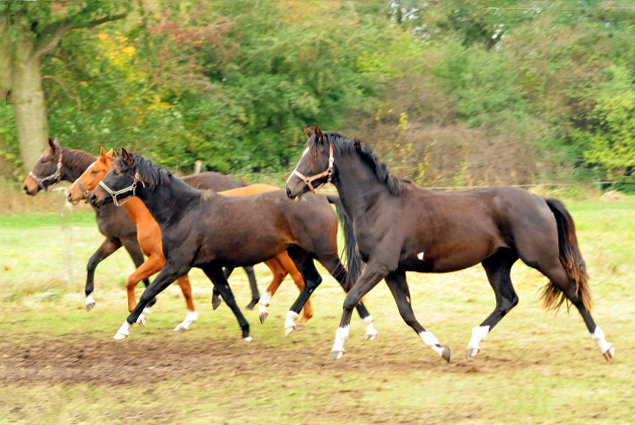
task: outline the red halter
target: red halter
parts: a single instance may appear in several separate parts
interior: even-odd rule
[[[303,180],[313,194],[317,193],[313,187],[312,182],[325,176],[329,176],[328,177],[327,181],[318,187],[318,190],[325,185],[331,182],[332,176],[333,175],[334,159],[333,153],[334,153],[332,144],[329,143],[329,164],[328,169],[316,175],[308,177],[305,176],[296,169],[292,173],[297,176]]]

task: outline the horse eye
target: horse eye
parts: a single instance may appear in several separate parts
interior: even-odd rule
[[[119,172],[116,170],[114,170],[114,175],[117,176],[119,175]]]
[[[98,171],[92,171],[91,175],[92,174],[95,175],[96,173],[97,175]]]

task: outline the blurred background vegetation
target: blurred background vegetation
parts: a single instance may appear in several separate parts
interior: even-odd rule
[[[76,25],[61,34],[58,44],[39,58],[49,136],[60,138],[61,145],[97,153],[100,146],[131,148],[170,168],[189,174],[199,159],[205,169],[241,176],[252,181],[285,174],[295,165],[306,139],[300,125],[316,123],[371,145],[396,173],[430,187],[558,182],[634,191],[635,149],[635,9],[614,1],[390,0],[292,1],[274,0],[92,1],[3,2],[6,40],[41,40],[58,22]],[[0,125],[1,174],[18,182],[34,164],[22,164],[15,90],[5,84],[7,103]],[[0,63],[15,62],[20,54],[0,47]]]

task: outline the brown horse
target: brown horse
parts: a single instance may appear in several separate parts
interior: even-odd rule
[[[144,256],[138,244],[135,224],[126,211],[113,205],[108,205],[100,209],[94,209],[99,230],[106,238],[97,251],[90,257],[87,267],[87,276],[85,285],[86,305],[86,310],[90,311],[96,304],[93,296],[95,270],[100,263],[123,246],[130,255],[137,269],[144,261]],[[49,139],[49,145],[45,150],[24,182],[23,187],[26,194],[34,196],[41,190],[48,191],[53,186],[62,181],[74,182],[97,158],[84,151],[62,147],[57,137],[54,141]],[[193,187],[200,189],[211,189],[217,191],[228,190],[242,187],[246,185],[216,172],[206,172],[193,176],[186,176],[183,180]],[[259,301],[259,295],[253,267],[249,266],[244,268],[248,275],[253,298],[247,308],[251,309]],[[144,279],[145,286],[149,286],[149,279]],[[152,300],[147,307],[152,306],[156,300]]]
[[[160,228],[158,224],[140,199],[136,197],[131,197],[122,203],[137,227],[137,238],[143,254],[149,258],[133,273],[129,277],[126,283],[128,307],[131,313],[137,304],[134,293],[134,289],[139,282],[159,272],[165,263],[165,257],[163,253]],[[98,159],[67,189],[67,198],[69,202],[76,203],[83,199],[97,186],[113,165],[112,150],[108,154],[102,146]],[[276,291],[287,274],[291,275],[301,292],[304,287],[304,282],[299,272],[285,252],[265,262],[272,272],[273,280],[259,304],[261,323],[265,320],[268,314],[266,308],[272,296]],[[186,331],[198,318],[198,314],[195,309],[189,277],[185,275],[176,279],[186,300],[188,312],[185,320],[175,328],[175,331]],[[280,189],[274,186],[258,184],[221,192],[224,196],[241,196],[255,194]],[[303,315],[297,325],[303,326],[312,317],[313,311],[309,299],[303,310]]]
[[[558,199],[546,199],[521,189],[503,186],[449,193],[440,193],[418,187],[414,183],[392,176],[384,165],[367,148],[336,133],[323,133],[316,124],[313,131],[305,128],[308,139],[306,150],[284,188],[290,198],[297,198],[317,185],[331,181],[337,189],[345,209],[354,222],[355,235],[361,257],[368,265],[345,299],[343,314],[332,351],[332,359],[340,358],[344,351],[344,342],[348,335],[352,309],[358,301],[384,279],[395,298],[401,317],[421,337],[422,341],[449,362],[450,348],[441,345],[436,337],[418,322],[412,310],[406,271],[429,273],[442,273],[460,270],[481,263],[495,293],[496,307],[489,317],[474,329],[465,356],[469,358],[479,353],[481,343],[493,328],[519,301],[510,278],[511,268],[519,259],[548,277],[550,281],[543,293],[543,306],[549,309],[558,309],[566,300],[578,309],[592,337],[608,361],[614,356],[614,347],[605,340],[604,333],[595,323],[590,312],[591,301],[584,260],[578,246],[574,222],[564,205]]]

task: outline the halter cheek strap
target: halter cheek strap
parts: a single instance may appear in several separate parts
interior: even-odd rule
[[[84,197],[85,203],[89,203],[89,199],[90,191],[85,188],[81,182],[79,178],[75,180],[74,184],[77,184],[82,192]],[[78,200],[73,203],[76,204],[80,201]]]
[[[145,187],[145,184],[140,179],[140,174],[136,172],[133,183],[129,186],[118,191],[114,191],[107,186],[103,181],[103,180],[99,182],[99,186],[101,186],[105,191],[111,195],[113,202],[116,206],[121,206],[123,205],[135,196],[136,187],[138,182],[141,182],[142,186]],[[117,198],[117,196],[127,192],[132,192],[130,196],[121,203]]]
[[[61,178],[61,174],[62,162],[63,153],[60,154],[56,170],[53,174],[42,178],[37,177],[33,172],[29,172],[29,176],[34,179],[42,190],[49,191],[49,188],[44,186],[43,183],[47,181],[52,179],[56,179],[54,185],[60,182]]]
[[[307,177],[295,169],[292,173],[303,180],[313,194],[316,194],[320,189],[322,187],[331,182],[334,170],[334,156],[333,145],[329,143],[329,164],[327,170],[315,175]],[[326,176],[328,177],[326,182],[318,186],[317,190],[313,188],[312,182]]]

